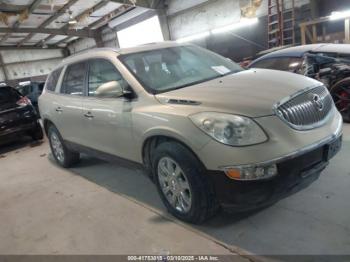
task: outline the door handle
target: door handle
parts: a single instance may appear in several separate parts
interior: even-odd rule
[[[60,107],[58,107],[54,110],[57,112],[63,112],[63,109]]]
[[[85,114],[83,115],[87,118],[91,118],[90,119],[95,117],[90,113],[92,112],[88,112]]]

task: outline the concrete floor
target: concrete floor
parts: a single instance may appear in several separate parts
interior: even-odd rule
[[[344,146],[341,152],[317,181],[308,188],[262,211],[242,216],[222,214],[201,226],[185,225],[168,216],[161,203],[154,186],[142,171],[86,157],[82,161],[76,168],[65,170],[54,165],[47,142],[35,146],[22,142],[0,148],[0,254],[189,254],[239,254],[244,255],[250,252],[263,255],[310,254],[316,255],[335,254],[350,254],[350,170],[348,166],[350,151],[350,125],[345,125]],[[246,260],[245,256],[236,256],[236,260]]]

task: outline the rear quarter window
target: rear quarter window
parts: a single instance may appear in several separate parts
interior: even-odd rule
[[[258,68],[269,69],[285,71],[293,72],[297,71],[300,67],[302,63],[302,59],[301,58],[289,57],[284,57],[282,58],[272,58],[259,61],[251,66],[253,68]]]
[[[46,83],[46,88],[48,91],[52,91],[54,92],[56,88],[57,84],[58,81],[62,71],[62,68],[61,68],[52,72],[49,76]]]

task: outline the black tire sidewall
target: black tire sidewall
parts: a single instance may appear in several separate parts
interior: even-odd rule
[[[157,147],[152,158],[152,167],[157,188],[162,201],[170,213],[181,220],[192,223],[199,223],[204,220],[201,214],[203,206],[203,201],[205,202],[208,196],[206,195],[207,191],[205,185],[205,177],[202,173],[206,171],[201,165],[201,164],[188,149],[181,145],[176,143],[166,142]],[[158,176],[158,162],[164,157],[168,157],[174,160],[180,166],[186,177],[190,186],[192,199],[191,208],[187,213],[183,213],[175,209],[168,201],[161,188]]]
[[[339,91],[339,89],[345,85],[348,85],[350,90],[350,78],[346,78],[336,83],[330,90],[330,92],[334,100],[334,94]],[[346,113],[340,112],[342,114],[344,122],[349,123],[350,123],[350,108]]]
[[[35,140],[42,140],[44,137],[43,131],[41,126],[40,123],[37,123],[35,128],[34,129],[31,134],[32,139]]]

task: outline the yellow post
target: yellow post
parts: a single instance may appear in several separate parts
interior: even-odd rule
[[[305,26],[303,25],[301,25],[301,41],[302,45],[306,45],[306,39]]]
[[[349,45],[350,41],[350,18],[346,18],[348,19],[345,19],[345,43],[348,43]]]
[[[312,28],[312,41],[314,44],[317,43],[317,29],[316,25],[313,25]]]

